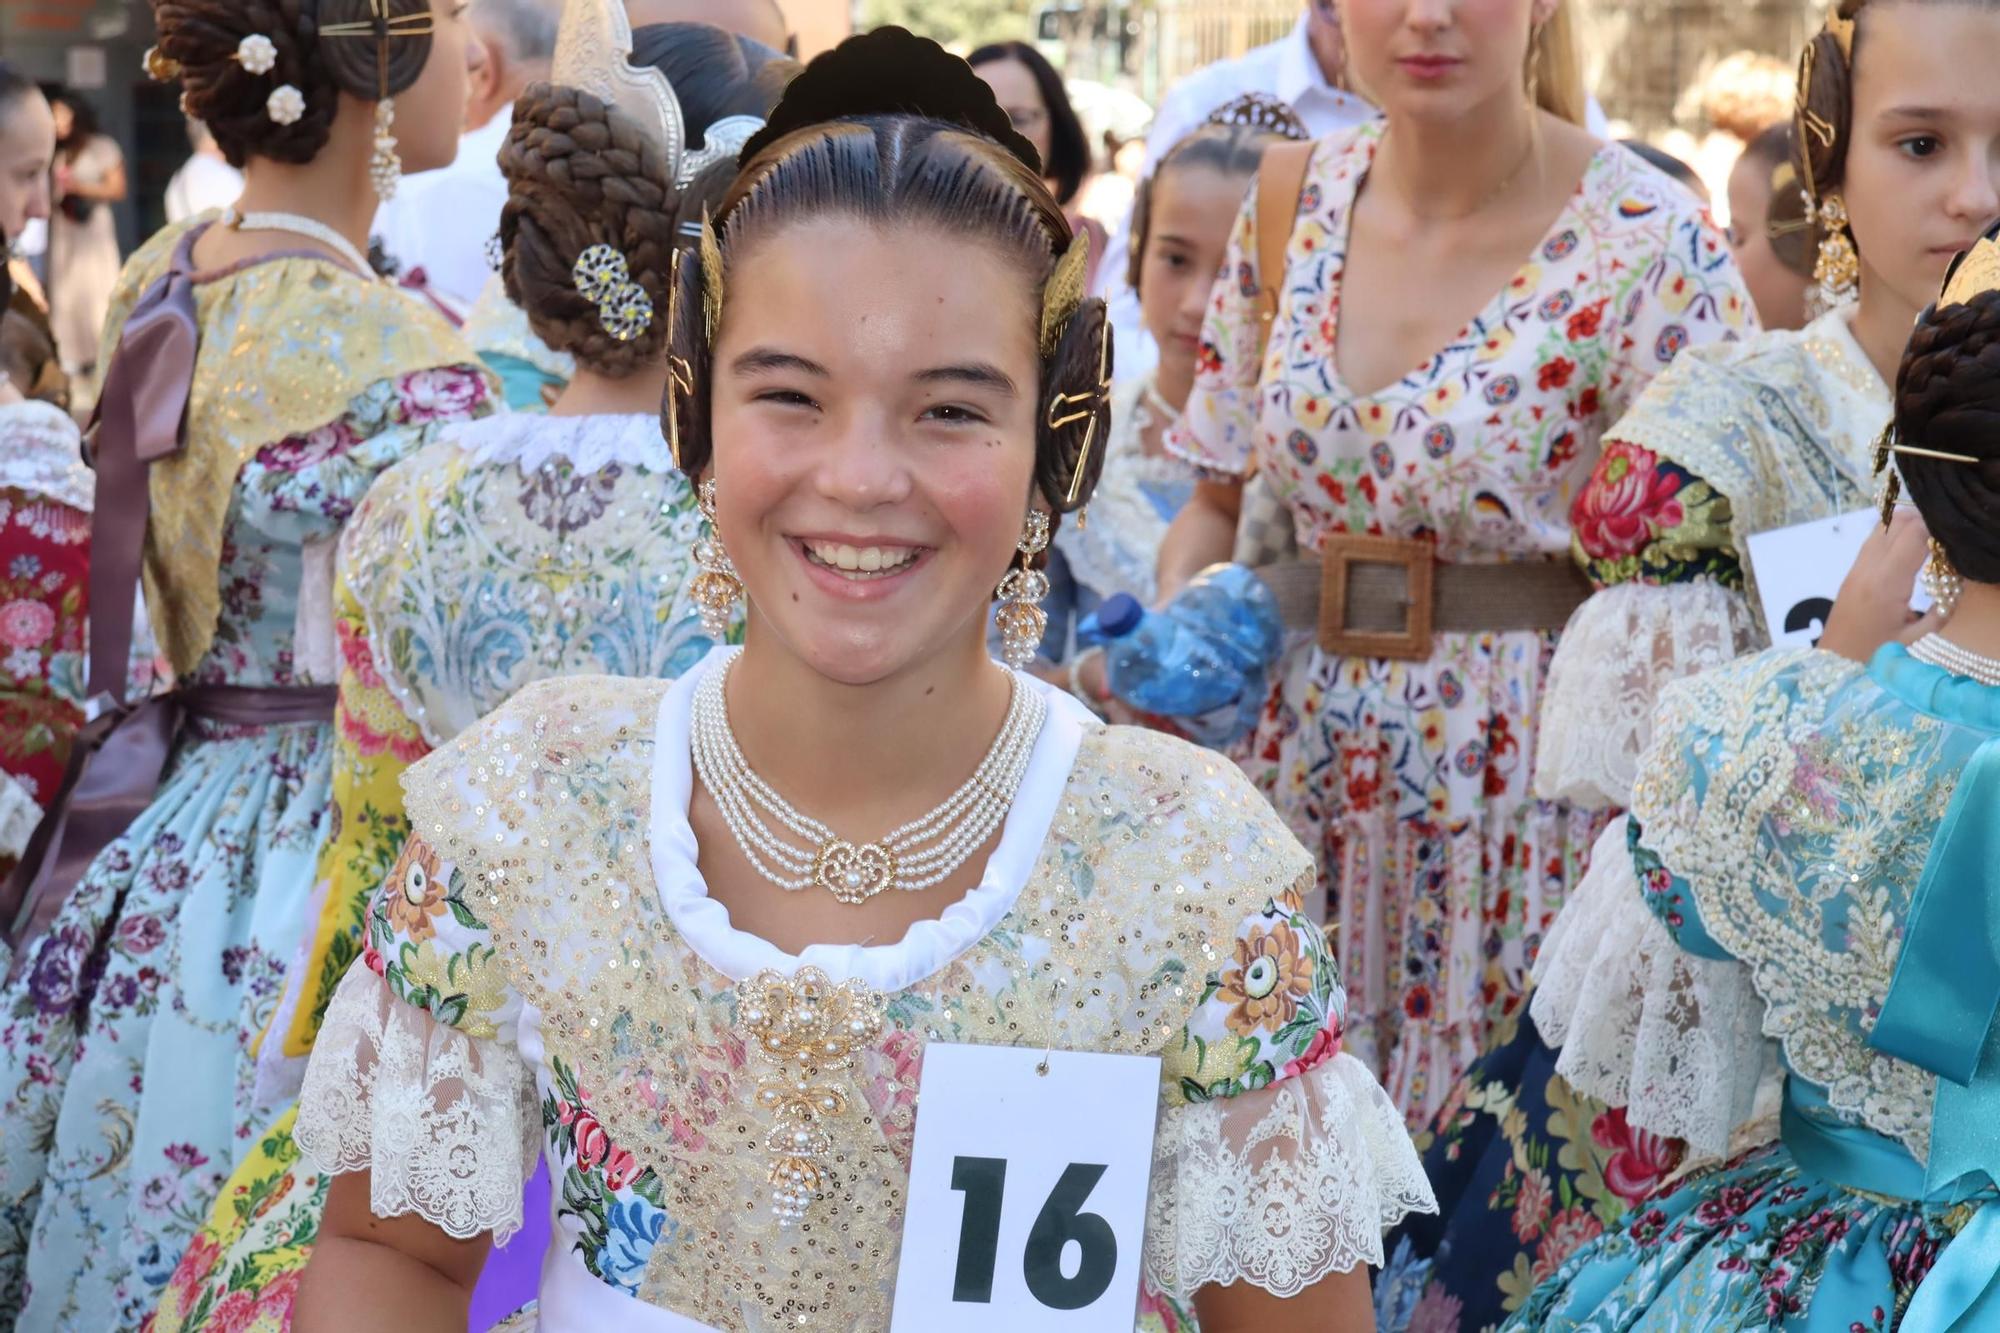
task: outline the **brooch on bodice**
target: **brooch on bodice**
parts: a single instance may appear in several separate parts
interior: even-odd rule
[[[766,1177],[775,1190],[771,1210],[782,1228],[798,1223],[831,1182],[832,1141],[825,1125],[845,1112],[849,1100],[843,1076],[858,1053],[880,1033],[884,1020],[884,998],[856,980],[836,985],[818,968],[806,967],[790,978],[767,969],[737,986],[737,1022],[751,1049],[760,1052],[773,1068],[757,1082],[757,1101],[775,1120],[765,1140],[772,1159]]]

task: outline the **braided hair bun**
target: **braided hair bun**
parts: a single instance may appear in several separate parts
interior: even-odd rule
[[[665,315],[673,250],[685,239],[678,224],[686,217],[670,164],[636,121],[587,91],[542,82],[530,87],[515,105],[512,126],[498,159],[511,193],[501,216],[502,272],[509,297],[526,313],[537,336],[598,373],[620,379],[661,361],[667,340]],[[699,147],[704,129],[727,116],[766,114],[797,65],[772,50],[708,24],[650,25],[635,34],[634,63],[661,69],[681,104],[691,147]],[[631,280],[644,288],[656,314],[648,328],[636,338],[621,342],[605,329],[598,306],[578,291],[573,270],[578,256],[595,245],[608,245],[624,258]]]
[[[1905,445],[1982,460],[1974,465],[1900,453],[1896,460],[1910,495],[1931,533],[1964,579],[2000,585],[2000,290],[1984,290],[1963,303],[1927,310],[1910,340],[1896,381],[1895,432]]]
[[[372,21],[371,0],[151,0],[158,36],[156,51],[169,66],[177,66],[183,89],[182,110],[207,125],[228,161],[240,168],[251,155],[299,165],[311,161],[327,143],[341,92],[370,102],[408,90],[421,74],[432,47],[428,34],[396,35],[381,43],[373,36],[321,36],[322,29]],[[273,90],[287,85],[298,89],[304,100],[304,114],[288,125],[273,120],[267,107]],[[266,72],[254,73],[237,58],[241,42],[254,35],[268,39],[276,56]],[[429,0],[386,0],[389,20],[430,14]]]

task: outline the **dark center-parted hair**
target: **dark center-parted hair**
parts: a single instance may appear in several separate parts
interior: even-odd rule
[[[510,190],[501,218],[502,272],[509,297],[525,312],[537,336],[599,374],[621,378],[660,361],[665,349],[667,296],[673,250],[700,221],[703,206],[736,174],[733,160],[716,164],[677,192],[668,163],[635,120],[580,89],[538,82],[519,98],[499,161]],[[730,116],[765,117],[798,67],[791,60],[752,41],[705,23],[650,25],[636,32],[631,64],[662,70],[681,104],[689,150],[702,148],[707,127]],[[651,327],[635,339],[620,342],[605,331],[598,308],[577,290],[573,271],[578,254],[597,244],[609,245],[625,258],[631,280],[644,288],[656,311]]]
[[[1016,283],[992,294],[994,308],[1016,310],[1037,334],[1043,290],[1072,239],[1060,207],[1032,166],[991,139],[954,123],[893,113],[807,124],[762,146],[745,165],[721,205],[716,224],[724,265],[724,312],[728,307],[727,273],[759,243],[795,225],[823,218],[845,218],[919,237],[926,232],[994,250],[1007,258]],[[1086,298],[1063,330],[1052,354],[1043,358],[1036,394],[1036,488],[1061,513],[1087,501],[1103,456],[1109,417],[1100,403],[1076,505],[1069,501],[1087,420],[1052,429],[1048,404],[1055,393],[1094,389],[1105,323],[1103,302]],[[682,466],[692,476],[706,471],[712,459],[710,388],[713,366],[702,314],[703,277],[699,263],[684,263],[675,351],[692,365],[694,392],[680,403]]]
[[[185,112],[207,124],[228,161],[240,168],[251,155],[296,164],[310,162],[327,143],[340,92],[369,101],[408,90],[419,78],[433,46],[429,35],[396,36],[383,48],[371,37],[321,36],[321,28],[370,21],[374,16],[370,0],[150,0],[158,34],[157,51],[180,67]],[[297,87],[306,102],[303,116],[291,125],[278,125],[267,113],[267,98],[281,84]],[[251,74],[236,58],[240,43],[252,34],[269,38],[277,53],[274,67],[265,74]],[[381,0],[391,20],[430,13],[429,0]],[[386,49],[386,67],[377,61]]]
[[[1900,444],[1981,460],[1971,464],[1898,453],[1895,462],[1930,533],[1965,580],[2000,585],[2000,291],[1986,290],[1961,303],[1928,309],[1916,325],[1901,364],[1896,384],[1895,431]]]
[[[1049,119],[1050,135],[1049,160],[1041,165],[1045,176],[1055,183],[1056,201],[1066,207],[1074,201],[1089,173],[1093,158],[1092,147],[1068,96],[1061,76],[1040,52],[1025,42],[1007,41],[977,47],[966,59],[974,69],[985,64],[1011,60],[1024,65],[1033,77]]]

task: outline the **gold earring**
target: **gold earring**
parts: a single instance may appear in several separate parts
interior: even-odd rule
[[[384,97],[376,103],[373,146],[369,171],[371,181],[379,201],[386,202],[394,198],[402,175],[402,166],[393,132],[394,110],[394,98]]]
[[[736,605],[743,595],[742,583],[722,543],[716,520],[716,481],[712,477],[702,483],[698,492],[698,503],[705,531],[694,547],[694,557],[699,571],[690,584],[690,593],[699,611],[705,634],[717,642],[724,641],[735,615]]]
[[[1817,289],[1815,293],[1823,311],[1846,304],[1858,295],[1859,259],[1849,228],[1849,217],[1840,193],[1833,192],[1826,195],[1818,208],[1818,220],[1822,234],[1814,272]]]
[[[1940,542],[1933,537],[1929,542],[1930,556],[1922,572],[1921,581],[1925,591],[1942,614],[1949,616],[1963,591],[1963,581]]]
[[[1024,533],[1016,547],[1021,556],[1020,567],[1009,570],[996,591],[1001,604],[996,613],[1005,663],[1018,671],[1034,660],[1047,629],[1047,614],[1039,604],[1049,595],[1050,585],[1046,574],[1029,566],[1032,559],[1046,549],[1050,539],[1051,523],[1048,513],[1035,508],[1028,513]]]

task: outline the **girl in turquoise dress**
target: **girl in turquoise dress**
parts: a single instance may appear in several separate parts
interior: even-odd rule
[[[1594,905],[1583,925],[1550,934],[1543,975],[1591,981],[1567,989],[1595,1007],[1621,1007],[1640,1040],[1627,1068],[1575,1080],[1594,1096],[1622,1080],[1633,1097],[1657,1096],[1658,1047],[1693,1052],[1679,1098],[1717,1116],[1748,1105],[1759,1062],[1703,1062],[1703,1045],[1728,1045],[1727,1015],[1754,1013],[1785,1071],[1779,1139],[1654,1194],[1547,1277],[1505,1327],[1524,1330],[1943,1330],[1991,1328],[2000,1316],[2000,1214],[1991,1209],[2000,1164],[1989,1140],[1996,1067],[1984,1057],[2000,976],[1989,919],[2000,863],[1992,816],[2000,805],[2000,441],[2000,247],[1991,234],[1960,265],[1911,341],[1898,381],[1895,434],[1884,438],[1931,534],[1928,582],[1947,613],[1942,630],[1881,647],[1867,667],[1822,650],[1765,652],[1668,689],[1635,789],[1627,856],[1601,855],[1578,899]],[[1886,636],[1903,621],[1903,603],[1924,528],[1904,514],[1851,576],[1829,636],[1841,640],[1879,603]]]

